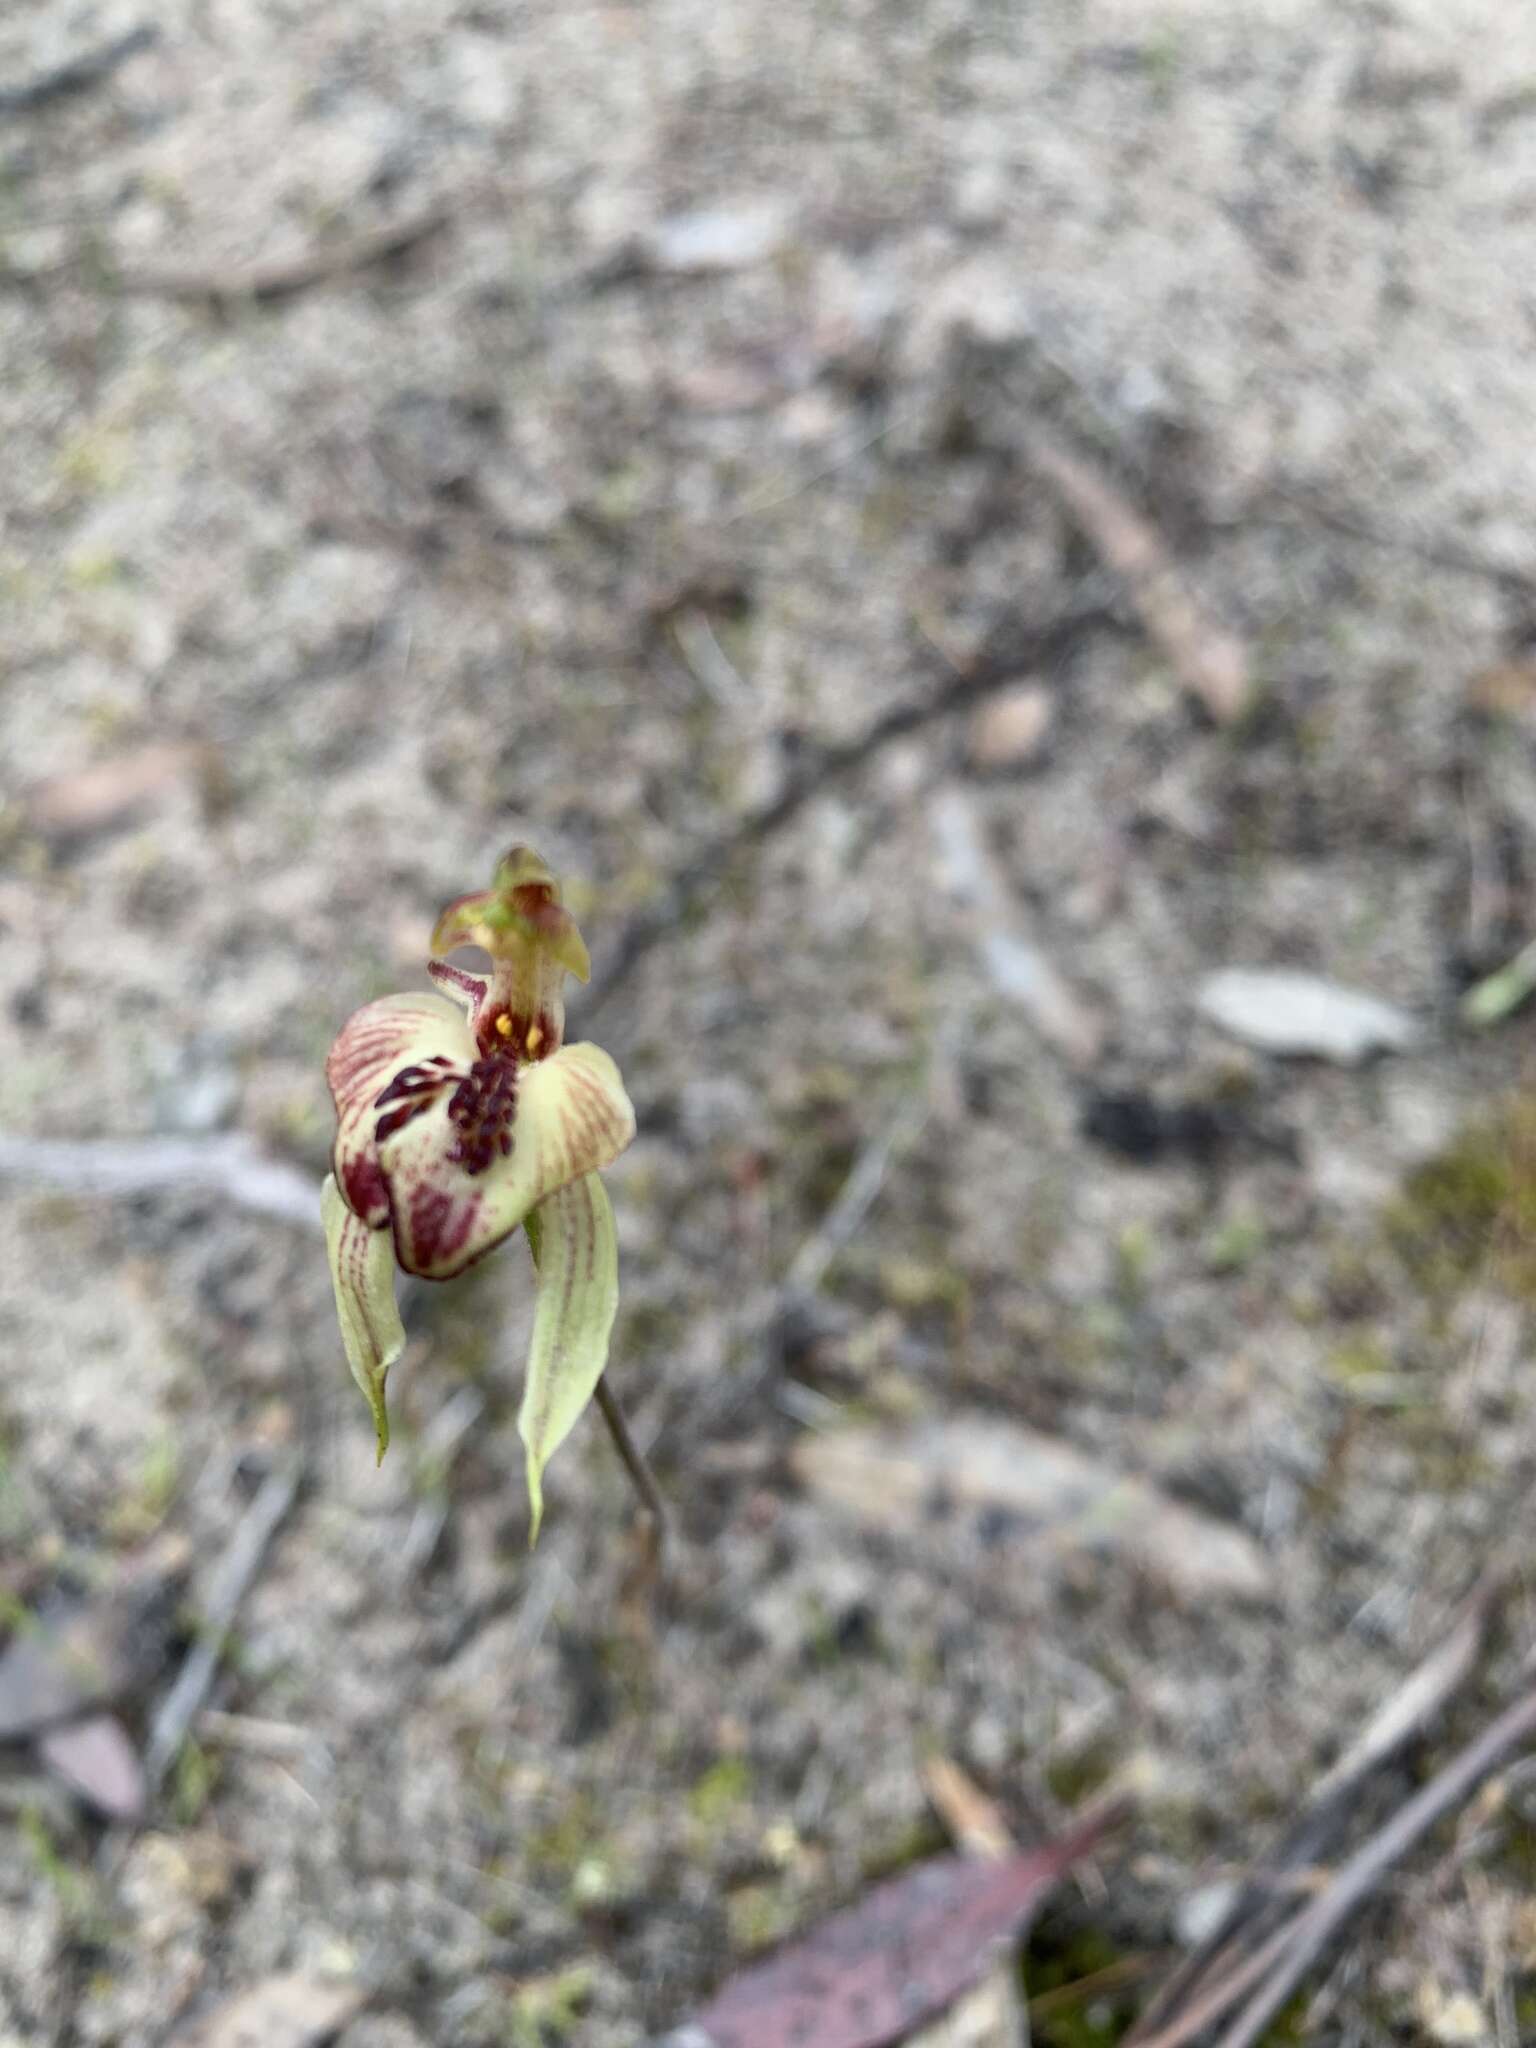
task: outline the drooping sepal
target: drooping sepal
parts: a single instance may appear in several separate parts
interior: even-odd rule
[[[607,1364],[609,1340],[618,1302],[617,1236],[611,1206],[598,1174],[589,1172],[550,1195],[529,1214],[526,1227],[538,1274],[538,1292],[518,1429],[525,1447],[531,1517],[530,1542],[536,1541],[543,1513],[542,1476],[547,1463],[589,1403]]]
[[[387,1230],[372,1228],[348,1207],[333,1176],[327,1176],[321,1191],[321,1211],[341,1333],[351,1371],[370,1408],[376,1431],[378,1459],[381,1463],[390,1440],[385,1391],[388,1372],[404,1350],[405,1336],[395,1299],[392,1244]]]

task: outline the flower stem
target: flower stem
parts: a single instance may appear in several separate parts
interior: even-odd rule
[[[652,1523],[654,1548],[658,1554],[665,1543],[669,1525],[669,1517],[654,1475],[643,1453],[635,1442],[622,1408],[605,1375],[596,1382],[595,1399],[621,1459]]]

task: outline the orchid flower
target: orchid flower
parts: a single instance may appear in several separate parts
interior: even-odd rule
[[[322,1212],[343,1343],[352,1372],[372,1411],[381,1462],[389,1441],[385,1379],[404,1346],[392,1268],[434,1281],[454,1278],[522,1225],[532,1246],[538,1289],[520,1417],[534,1535],[542,1515],[542,1469],[591,1399],[605,1368],[618,1291],[616,1231],[600,1173],[634,1137],[634,1114],[613,1058],[592,1043],[563,1044],[565,975],[590,976],[587,950],[550,871],[534,851],[518,845],[497,866],[490,890],[450,902],[431,935],[433,956],[474,944],[491,955],[492,973],[482,978],[434,956],[426,969],[445,993],[394,994],[369,1003],[349,1018],[331,1049],[325,1069],[339,1119],[332,1168],[322,1190]]]

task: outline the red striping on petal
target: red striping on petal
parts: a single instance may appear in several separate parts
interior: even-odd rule
[[[413,1257],[418,1269],[436,1264],[440,1251],[440,1236],[452,1206],[451,1198],[443,1191],[420,1183],[412,1192],[409,1203],[408,1219]]]
[[[410,1269],[434,1278],[436,1269],[453,1260],[467,1243],[482,1201],[478,1193],[456,1200],[444,1190],[422,1181],[412,1189],[408,1206]]]
[[[471,999],[471,1010],[484,998],[488,984],[484,978],[453,966],[442,960],[434,959],[427,962],[427,973],[441,985]]]

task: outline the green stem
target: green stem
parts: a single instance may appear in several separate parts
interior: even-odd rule
[[[669,1517],[656,1480],[647,1460],[632,1436],[624,1412],[605,1375],[596,1384],[595,1399],[621,1459],[653,1525],[655,1549],[659,1553],[665,1542],[669,1525]]]

